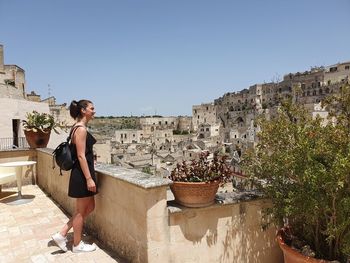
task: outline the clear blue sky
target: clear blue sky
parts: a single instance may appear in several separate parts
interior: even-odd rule
[[[48,96],[48,84],[58,103],[69,102],[73,99],[88,98],[95,103],[98,115],[147,115],[156,113],[164,116],[177,115],[191,115],[192,105],[210,102],[228,92],[238,91],[257,83],[270,82],[274,77],[293,72],[309,70],[311,66],[329,65],[350,60],[350,0],[295,0],[291,1],[277,0],[234,1],[218,0],[94,0],[62,0],[58,1],[40,0],[0,0],[0,42],[5,48],[5,64],[16,64],[26,70],[27,92],[34,91],[44,98]]]

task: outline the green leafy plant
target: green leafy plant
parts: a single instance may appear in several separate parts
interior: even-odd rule
[[[34,110],[34,111],[30,112],[26,114],[26,120],[22,120],[22,123],[24,130],[29,131],[37,132],[40,131],[44,133],[46,133],[52,130],[53,129],[58,135],[59,133],[56,128],[58,127],[62,127],[63,123],[61,124],[55,121],[54,117],[50,114],[46,113],[40,113]]]
[[[184,161],[177,164],[176,168],[172,171],[169,177],[172,181],[187,182],[201,182],[220,181],[222,184],[232,179],[233,173],[231,166],[226,163],[227,157],[226,155],[220,155],[215,152],[212,160],[208,160],[209,153],[210,152],[206,151],[201,153],[198,160],[193,160],[188,162]]]
[[[344,262],[350,257],[350,85],[344,85],[339,95],[326,98],[323,105],[329,112],[327,120],[319,117],[313,118],[302,106],[288,102],[283,102],[275,119],[269,120],[262,118],[258,121],[261,129],[259,136],[259,142],[256,148],[246,153],[243,157],[243,168],[246,174],[250,176],[251,180],[256,182],[261,191],[272,201],[273,206],[265,211],[265,216],[271,216],[277,224],[281,225],[287,221],[295,236],[309,244],[319,258]]]

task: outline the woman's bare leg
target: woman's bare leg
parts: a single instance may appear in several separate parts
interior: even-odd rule
[[[63,236],[65,237],[70,229],[73,227],[73,222],[74,214],[73,217],[72,216],[69,220],[63,227],[60,231],[59,233]]]
[[[75,247],[76,246],[80,243],[81,239],[82,232],[84,219],[87,215],[86,213],[90,211],[92,205],[91,203],[95,204],[94,203],[94,198],[93,196],[91,197],[77,198],[76,201],[76,212],[73,218],[72,219],[72,224],[74,232],[74,239],[73,243]],[[68,228],[69,226],[68,222],[67,224]]]

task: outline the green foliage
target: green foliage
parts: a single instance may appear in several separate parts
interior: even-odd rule
[[[153,175],[152,171],[151,171],[150,167],[143,167],[142,170],[142,172],[148,174]]]
[[[193,160],[189,162],[183,161],[182,163],[178,163],[175,169],[171,173],[169,177],[172,181],[189,182],[199,182],[220,181],[222,184],[229,181],[233,177],[233,172],[230,166],[226,163],[227,157],[226,155],[219,155],[218,153],[214,153],[214,156],[212,160],[208,160],[209,153],[210,152],[206,151],[201,153],[199,160]]]
[[[263,119],[258,120],[261,130],[257,147],[243,156],[243,168],[252,180],[261,179],[264,183],[259,185],[261,189],[273,203],[273,207],[265,212],[272,217],[280,224],[286,219],[296,235],[309,243],[316,253],[317,257],[332,260],[336,259],[342,262],[346,262],[346,258],[350,256],[350,85],[344,86],[340,95],[327,98],[324,103],[330,113],[327,121],[317,118],[313,119],[300,105],[294,105],[289,102],[282,102],[279,112],[276,118],[270,121]]]
[[[34,110],[32,113],[28,112],[26,115],[27,120],[22,120],[22,124],[24,128],[24,130],[28,131],[32,131],[36,132],[40,130],[41,131],[45,133],[53,129],[58,135],[60,133],[55,129],[64,125],[63,123],[61,124],[55,121],[54,117],[50,114],[44,113],[40,113]]]

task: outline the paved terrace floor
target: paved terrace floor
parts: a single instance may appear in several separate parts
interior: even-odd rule
[[[113,252],[103,247],[100,242],[90,235],[84,234],[83,240],[89,243],[95,243],[98,247],[96,251],[88,253],[72,253],[71,251],[73,236],[72,229],[68,235],[68,252],[65,253],[58,248],[51,239],[51,235],[59,230],[68,219],[68,217],[53,200],[46,196],[44,192],[36,185],[22,186],[22,194],[27,196],[31,195],[35,197],[32,202],[26,204],[16,205],[5,204],[11,195],[17,195],[16,188],[4,188],[0,194],[0,263],[11,262],[33,262],[37,263],[46,262],[97,262],[101,263],[108,262],[126,263],[126,261],[121,259]]]

